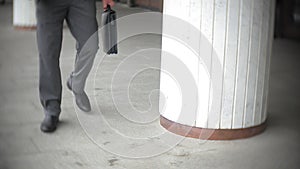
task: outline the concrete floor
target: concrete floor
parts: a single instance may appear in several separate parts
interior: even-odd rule
[[[296,169],[300,168],[300,134],[299,130],[300,122],[300,80],[299,76],[300,54],[300,43],[287,40],[275,40],[274,45],[271,68],[270,97],[268,128],[264,133],[253,138],[233,141],[202,141],[186,138],[175,147],[171,146],[169,151],[148,158],[138,159],[127,158],[116,155],[118,150],[126,149],[125,143],[123,147],[120,141],[106,135],[108,131],[104,128],[99,135],[103,145],[95,144],[85,132],[83,125],[78,121],[82,117],[92,117],[81,114],[77,116],[74,107],[72,94],[66,90],[63,91],[63,97],[61,123],[57,132],[50,134],[40,133],[39,126],[43,116],[42,109],[39,103],[38,94],[38,58],[34,31],[15,31],[12,26],[12,5],[9,3],[4,6],[0,6],[0,112],[0,169],[64,169],[71,168],[98,169],[102,168],[125,169],[155,168],[160,169],[174,168],[197,169]],[[113,107],[113,103],[109,91],[109,83],[114,69],[131,51],[149,47],[160,47],[160,36],[154,35],[133,36],[120,45],[120,54],[115,57],[108,57],[102,63],[99,75],[95,76],[100,83],[94,88],[87,88],[88,92],[96,90],[96,93],[89,92],[103,108],[103,114],[112,127],[124,134],[134,137],[146,136],[164,131],[157,120],[146,126],[134,128],[118,115],[117,111]],[[158,71],[147,71],[140,74],[133,83],[132,95],[133,105],[143,110],[150,106],[146,94],[153,89],[158,89]],[[61,58],[62,75],[64,84],[73,66],[75,52],[74,47],[75,43],[68,29],[65,29],[63,47]],[[129,9],[122,5],[116,5],[119,16],[145,11],[138,8]],[[159,66],[159,55],[148,58],[150,66]],[[116,152],[104,150],[106,144],[120,146],[113,148]],[[137,143],[130,143],[132,150],[141,145]],[[140,64],[140,60],[135,60],[130,64],[135,65]],[[148,147],[146,153],[154,152],[154,148]],[[157,103],[157,94],[154,99],[153,103]]]

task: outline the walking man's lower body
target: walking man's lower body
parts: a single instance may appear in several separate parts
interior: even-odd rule
[[[98,49],[98,36],[97,34],[98,26],[96,18],[96,13],[95,0],[37,0],[36,4],[37,24],[37,39],[39,54],[39,84],[40,100],[44,110],[45,117],[41,125],[41,130],[44,132],[54,132],[58,123],[61,109],[62,88],[60,66],[59,61],[62,44],[63,30],[63,23],[66,19],[69,28],[76,41],[76,47],[77,51],[74,69],[67,82],[67,86],[74,94],[77,106],[82,110],[86,112],[91,111],[91,106],[88,97],[85,92],[84,89],[87,77],[92,67],[94,59]]]

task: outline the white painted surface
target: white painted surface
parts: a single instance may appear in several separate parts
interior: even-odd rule
[[[173,54],[176,58],[181,60],[190,70],[192,75],[197,82],[198,88],[196,92],[198,93],[198,108],[194,126],[203,128],[222,129],[231,129],[252,127],[261,124],[266,120],[267,114],[267,103],[270,58],[271,52],[273,34],[274,6],[274,0],[164,0],[164,14],[169,15],[183,19],[199,31],[198,33],[193,32],[191,26],[182,27],[173,25],[168,21],[168,17],[164,17],[163,28],[163,33],[162,50]],[[180,98],[175,99],[176,103],[171,98],[164,100],[167,106],[171,106],[172,109],[165,108],[159,110],[164,117],[182,124],[190,125],[179,119],[178,111],[184,115],[194,114],[177,110],[171,110],[179,105]],[[180,38],[177,43],[183,43],[197,37],[197,46],[194,50],[201,56],[198,60],[193,56],[194,52],[183,51],[179,44],[175,45],[167,41],[166,34],[177,32]],[[177,93],[178,90],[171,91],[172,84],[168,84],[170,80],[163,74],[161,78],[162,93]],[[162,54],[162,69],[167,70],[169,65],[164,54]],[[195,101],[191,99],[190,102]]]
[[[237,61],[239,33],[239,19],[240,11],[239,7],[241,2],[240,0],[230,0],[232,1],[228,1],[227,22],[226,37],[226,44],[227,48],[225,50],[225,57],[223,73],[224,74],[222,101],[223,99],[222,106],[221,116],[220,118],[221,122],[220,126],[227,128],[231,128],[233,119],[233,113],[235,88],[236,66],[235,66]]]
[[[247,72],[248,66],[249,51],[249,47],[251,39],[252,17],[253,14],[251,8],[252,10],[252,1],[246,0],[241,0],[240,3],[239,27],[239,34],[237,64],[235,65],[236,69],[235,100],[234,100],[232,128],[240,128],[244,125],[243,124],[245,105],[244,103],[246,96]]]
[[[273,40],[274,29],[270,29],[268,39],[268,49],[267,57],[266,61],[267,61],[266,65],[266,69],[264,87],[264,95],[263,104],[262,117],[262,121],[265,121],[267,118],[268,101],[269,83],[270,65],[271,61],[271,56],[273,43],[272,38]],[[275,1],[271,1],[270,6],[270,11],[271,15],[268,21],[269,25],[273,28],[273,27],[275,20],[275,16],[273,11],[275,11],[276,4]]]
[[[35,6],[35,0],[14,0],[13,3],[13,25],[16,26],[22,26],[29,27],[34,26],[36,25]]]
[[[202,126],[207,127],[208,123],[208,113],[211,109],[210,104],[211,91],[210,93],[211,86],[211,82],[210,80],[211,76],[209,76],[211,72],[211,61],[212,50],[213,50],[211,45],[209,45],[213,43],[213,21],[214,20],[210,19],[214,17],[214,8],[213,1],[211,0],[201,0],[200,2],[199,0],[201,14],[198,19],[200,20],[200,33],[199,53],[201,57],[203,60],[199,66],[199,75],[198,84],[202,84],[203,85],[198,87],[198,97],[199,97],[197,117],[196,122],[196,126]]]
[[[252,13],[253,11],[252,20],[251,39],[249,49],[249,53],[247,75],[246,97],[245,101],[244,120],[243,127],[249,127],[253,125],[254,109],[255,109],[254,104],[254,103],[256,99],[256,85],[258,66],[259,65],[258,61],[260,46],[261,46],[260,41],[262,22],[262,13],[263,9],[261,3],[263,2],[260,0],[253,0],[252,3]]]

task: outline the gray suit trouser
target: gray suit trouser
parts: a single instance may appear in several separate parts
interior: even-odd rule
[[[39,54],[39,84],[40,100],[46,114],[55,116],[59,116],[61,109],[61,98],[62,92],[61,75],[59,61],[62,44],[63,26],[64,19],[66,20],[69,28],[76,41],[76,47],[77,51],[74,69],[70,76],[72,84],[72,90],[76,93],[82,93],[84,90],[86,79],[92,67],[94,59],[98,49],[98,33],[97,35],[98,26],[96,18],[96,11],[95,0],[37,0],[36,4],[37,26],[37,39]]]

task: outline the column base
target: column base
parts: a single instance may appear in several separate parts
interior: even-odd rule
[[[266,121],[260,125],[248,128],[238,129],[209,129],[196,127],[192,127],[187,125],[180,124],[167,119],[165,117],[161,116],[160,117],[160,123],[164,128],[173,133],[179,135],[186,137],[209,140],[232,140],[248,138],[257,135],[261,133],[265,130],[267,126]]]
[[[15,26],[13,27],[17,30],[29,31],[36,30],[36,26]]]

